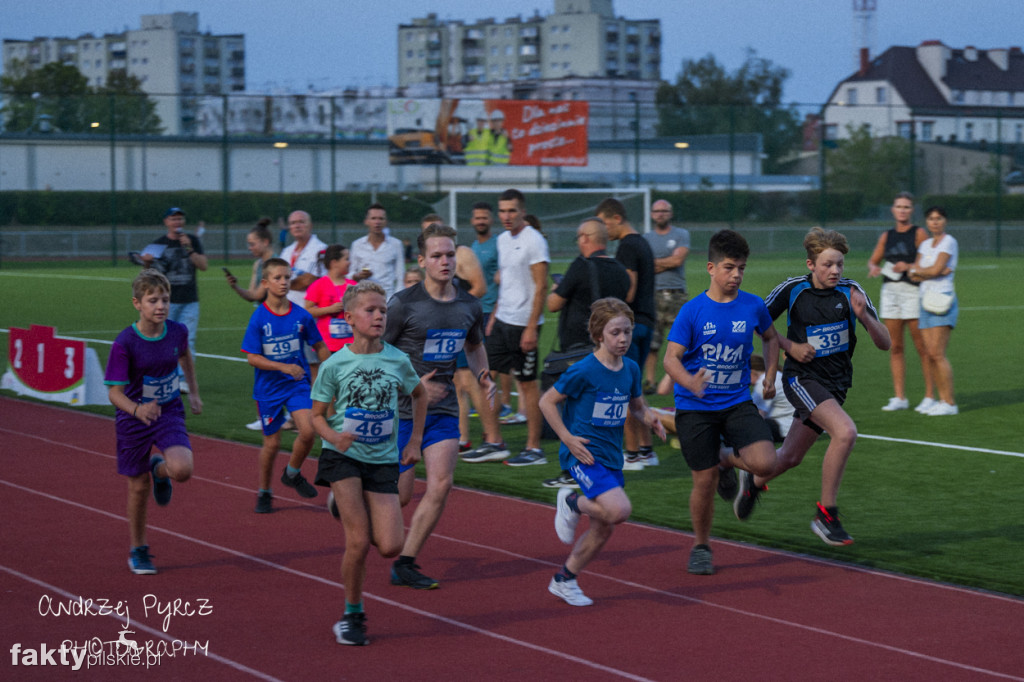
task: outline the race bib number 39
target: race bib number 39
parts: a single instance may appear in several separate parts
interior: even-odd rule
[[[142,402],[146,402],[155,401],[159,404],[163,405],[179,396],[179,377],[175,371],[163,377],[156,377],[144,376],[142,388],[143,389]]]
[[[596,396],[591,421],[594,426],[611,427],[618,427],[624,425],[628,408],[629,396],[624,394],[598,393]]]
[[[423,351],[423,360],[427,362],[444,362],[454,360],[456,356],[463,348],[466,337],[466,330],[460,329],[430,329],[427,333]]]
[[[351,407],[346,409],[342,430],[357,434],[357,442],[368,444],[377,444],[385,442],[391,438],[394,427],[394,412],[390,410],[372,411]]]
[[[835,353],[847,351],[849,347],[849,327],[847,321],[833,323],[807,328],[807,341],[816,351],[818,357],[830,355]]]

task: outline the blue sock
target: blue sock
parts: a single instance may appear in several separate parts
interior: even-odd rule
[[[261,494],[265,493],[270,494],[272,494],[272,491],[268,489],[260,489],[259,492]]]
[[[301,470],[293,467],[289,464],[286,468],[286,471],[289,478],[294,478]]]
[[[562,582],[575,579],[577,575],[568,570],[568,569],[564,563],[559,572],[555,576],[556,582]]]
[[[345,606],[345,615],[356,613],[362,613],[364,609],[363,608],[363,602],[361,601],[356,604],[351,604],[346,601]]]
[[[581,512],[578,506],[578,493],[574,492],[566,498],[566,503],[573,512],[577,513],[581,513]]]

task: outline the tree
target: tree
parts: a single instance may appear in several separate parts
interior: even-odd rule
[[[801,143],[800,119],[795,107],[782,105],[783,86],[790,73],[786,68],[773,66],[772,61],[758,57],[754,50],[749,50],[742,66],[731,74],[710,54],[698,60],[685,60],[674,84],[664,83],[659,87],[656,97],[659,114],[659,134],[665,136],[743,133],[761,133],[766,156],[765,169],[769,173],[777,171],[780,160]]]
[[[847,126],[848,137],[838,141],[836,148],[827,153],[827,180],[830,190],[862,193],[866,204],[886,204],[890,202],[895,189],[910,187],[911,173],[911,142],[901,137],[890,137],[872,138],[868,124],[864,124],[859,127]]]
[[[48,63],[37,69],[31,69],[23,62],[14,59],[8,72],[0,78],[0,90],[3,94],[5,103],[0,112],[4,117],[6,130],[16,132],[39,130],[40,117],[48,116],[53,129],[59,132],[109,131],[111,97],[115,107],[115,123],[117,133],[146,133],[155,134],[161,132],[161,122],[155,111],[155,103],[142,91],[139,79],[121,70],[111,70],[106,86],[93,89],[88,86],[88,81],[75,66],[57,63]],[[93,129],[90,124],[97,121],[101,123],[101,128]]]

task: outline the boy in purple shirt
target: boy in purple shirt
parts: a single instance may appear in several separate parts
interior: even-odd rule
[[[305,353],[305,346],[313,347],[321,363],[331,356],[311,314],[303,307],[292,303],[287,297],[290,285],[291,268],[286,260],[271,257],[264,263],[262,284],[267,293],[266,299],[253,313],[244,336],[241,350],[247,354],[248,363],[255,368],[253,397],[256,401],[264,436],[260,457],[259,488],[255,513],[272,513],[271,474],[274,460],[280,448],[281,428],[286,420],[284,409],[289,411],[297,430],[289,462],[281,476],[281,482],[295,489],[303,498],[317,497],[317,491],[300,473],[301,466],[312,448],[314,436],[311,413],[311,372]]]
[[[110,402],[117,408],[116,421],[118,473],[128,477],[128,514],[131,542],[129,566],[134,574],[156,574],[146,539],[147,501],[152,477],[154,498],[160,507],[169,504],[172,492],[171,480],[185,482],[193,472],[193,455],[185,424],[185,416],[179,390],[178,367],[179,361],[189,389],[188,397],[192,413],[198,415],[203,411],[185,326],[167,319],[170,303],[170,285],[166,277],[156,269],[145,269],[133,281],[133,304],[140,314],[139,321],[122,331],[114,341],[108,362],[105,377]],[[149,457],[154,446],[163,453]]]

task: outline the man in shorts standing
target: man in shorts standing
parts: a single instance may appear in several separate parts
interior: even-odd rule
[[[650,246],[654,259],[656,320],[650,343],[650,351],[643,369],[645,377],[644,392],[654,392],[658,379],[656,373],[658,353],[665,336],[679,311],[688,299],[685,274],[685,262],[690,249],[690,236],[688,230],[672,225],[673,209],[669,201],[659,200],[652,203],[651,216],[654,229],[643,236]]]

